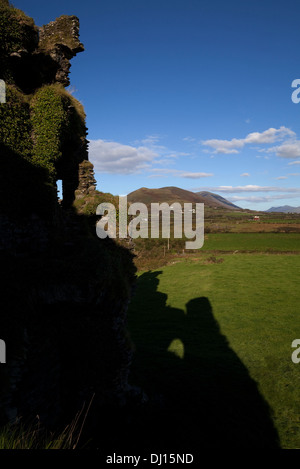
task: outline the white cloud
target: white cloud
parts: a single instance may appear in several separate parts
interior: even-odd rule
[[[243,173],[239,176],[244,177],[250,177],[250,174],[248,173]]]
[[[263,158],[267,160],[271,159],[270,158],[269,156],[263,155],[256,155],[256,158]],[[265,149],[261,149],[257,151],[262,152],[267,152],[267,153],[270,151]]]
[[[231,196],[226,199],[233,203],[237,203],[243,201],[251,203],[260,203],[271,202],[276,200],[289,199],[298,198],[300,194],[285,195],[279,194],[281,195],[255,196]]]
[[[296,161],[288,163],[288,165],[296,165],[300,164],[300,160],[299,160],[297,161]]]
[[[141,142],[146,145],[150,145],[157,144],[161,138],[159,135],[150,135],[141,141]]]
[[[248,136],[244,139],[245,143],[258,144],[264,144],[273,143],[279,140],[281,140],[285,137],[289,136],[290,137],[295,137],[296,134],[291,130],[283,126],[282,125],[279,129],[271,128],[261,133],[257,132],[255,132],[248,134]]]
[[[167,156],[165,157],[172,158],[177,158],[181,156],[191,156],[191,154],[186,152],[173,152],[164,156]]]
[[[117,142],[112,142],[99,139],[100,140],[91,140],[89,146],[89,159],[94,166],[96,172],[120,174],[131,174],[139,172],[143,169],[149,168],[152,162],[158,155],[156,152],[144,146],[134,147],[129,145],[125,145]]]
[[[202,142],[203,145],[210,146],[213,150],[214,148],[214,153],[222,153],[227,154],[234,153],[238,153],[238,152],[237,148],[241,148],[244,146],[244,142],[242,140],[236,139],[228,140],[210,139],[212,140],[206,140]]]
[[[255,192],[270,192],[287,193],[291,193],[300,194],[300,188],[287,188],[271,186],[246,185],[244,186],[226,186],[210,187],[194,189],[192,190],[196,191],[205,190],[218,193],[219,192],[229,193],[236,194],[234,193]]]
[[[281,180],[288,179],[288,177],[286,176],[281,176],[274,178],[277,180]]]
[[[206,140],[201,142],[203,145],[211,147],[214,151],[214,153],[222,153],[226,154],[235,153],[239,153],[239,149],[243,148],[247,144],[271,144],[276,142],[282,140],[287,137],[295,137],[296,135],[293,131],[283,126],[278,129],[270,128],[263,132],[253,132],[248,134],[245,138],[241,139],[234,138],[230,140],[226,140],[214,139]]]
[[[77,88],[76,90],[76,87],[72,85],[71,85],[65,89],[72,95],[75,95],[78,90]]]
[[[171,150],[167,147],[159,143],[161,139],[162,141],[163,136],[157,135],[150,135],[145,138],[141,140],[136,140],[132,143],[134,147],[138,147],[140,146],[145,147],[164,158],[172,158],[176,159],[180,157],[181,156],[190,156],[190,153]]]
[[[151,135],[140,141],[136,141],[134,145],[126,145],[118,142],[110,141],[106,141],[101,139],[95,140],[91,140],[89,146],[89,159],[94,166],[96,172],[102,173],[123,174],[134,174],[151,170],[153,164],[169,166],[174,164],[176,160],[181,157],[191,156],[189,153],[172,151],[166,147],[158,144],[160,137],[155,135]],[[185,172],[187,174],[179,177],[197,177],[190,173]],[[199,177],[204,177],[205,173],[195,173]],[[183,174],[185,171],[178,171],[178,174]]]
[[[185,138],[184,136],[183,141],[188,141],[186,142],[192,143],[196,141],[196,139],[192,137],[188,136],[186,137]]]
[[[206,177],[211,177],[214,175],[211,173],[206,173],[200,172],[196,173],[190,172],[182,172],[180,175],[180,177],[186,178],[195,179]]]
[[[212,173],[198,172],[191,172],[182,170],[165,168],[159,169],[161,168],[153,168],[150,170],[156,174],[154,174],[150,175],[151,178],[156,177],[168,176],[169,175],[175,177],[179,177],[193,179],[197,179],[207,177],[212,177],[213,175]]]
[[[173,160],[168,157],[164,157],[160,159],[156,159],[155,162],[155,164],[164,165],[174,165],[175,163],[175,156]]]
[[[300,142],[299,140],[295,140],[295,141],[283,143],[282,145],[273,147],[269,149],[268,148],[268,152],[275,152],[277,156],[284,158],[299,158],[300,156]]]

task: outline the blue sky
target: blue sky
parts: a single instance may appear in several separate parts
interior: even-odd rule
[[[53,0],[47,3],[36,0],[13,0],[14,6],[23,10],[40,26],[63,14],[76,15],[80,21],[80,38],[86,50],[71,60],[70,90],[85,107],[90,144],[90,159],[95,167],[98,190],[122,196],[141,187],[157,188],[167,186],[175,186],[194,191],[208,190],[219,194],[243,208],[262,210],[281,205],[300,206],[300,103],[292,102],[292,92],[297,99],[298,83],[293,89],[292,82],[300,77],[299,28],[300,0],[105,0],[99,1]]]

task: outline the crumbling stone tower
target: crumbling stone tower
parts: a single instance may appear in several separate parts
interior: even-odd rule
[[[43,425],[55,425],[59,421],[68,423],[92,396],[96,422],[100,411],[102,424],[109,413],[109,404],[126,400],[131,349],[126,332],[126,311],[135,277],[131,253],[111,240],[100,240],[88,216],[77,212],[75,203],[93,199],[96,185],[93,166],[88,160],[88,145],[84,107],[65,88],[69,83],[70,59],[85,49],[79,40],[79,20],[74,16],[63,16],[40,28],[35,25],[33,20],[4,0],[0,0],[0,77],[6,82],[6,104],[0,104],[0,213],[1,317],[1,339],[5,340],[7,348],[7,364],[0,367],[0,423],[19,417],[32,419],[38,414]],[[56,183],[62,179],[63,191],[63,204],[58,203]]]

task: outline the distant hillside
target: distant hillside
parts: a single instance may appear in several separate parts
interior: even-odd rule
[[[171,186],[158,189],[149,189],[144,187],[130,193],[127,197],[129,203],[140,202],[148,205],[151,203],[159,203],[166,202],[170,204],[177,202],[181,203],[203,203],[208,206],[213,207],[222,207],[230,209],[237,209],[239,208],[220,196],[219,195],[207,192],[202,192],[196,193]]]
[[[300,213],[300,207],[294,207],[286,205],[284,206],[276,207],[272,207],[269,209],[265,211],[267,212],[274,212],[291,213]]]
[[[205,203],[208,205],[213,206],[222,207],[230,209],[239,209],[241,208],[237,206],[227,200],[221,196],[217,194],[212,193],[210,192],[203,191],[195,193],[205,199]]]

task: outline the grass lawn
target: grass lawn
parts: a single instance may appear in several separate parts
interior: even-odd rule
[[[129,310],[129,329],[135,348],[130,381],[146,390],[149,401],[136,420],[135,427],[139,430],[139,421],[143,419],[143,441],[160,445],[163,452],[167,447],[187,449],[225,446],[236,447],[267,447],[300,448],[300,364],[294,364],[291,359],[292,349],[291,344],[294,339],[300,339],[300,322],[299,315],[300,293],[299,285],[300,255],[247,254],[225,255],[222,263],[206,263],[202,260],[186,260],[157,270],[140,273],[137,291]]]
[[[211,250],[225,250],[232,251],[239,250],[243,251],[282,252],[300,251],[300,233],[218,233],[210,233],[206,235],[203,247],[200,251]]]

